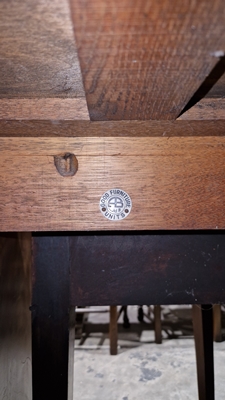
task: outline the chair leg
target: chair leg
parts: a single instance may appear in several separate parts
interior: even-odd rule
[[[143,322],[144,318],[143,306],[139,306],[138,309],[138,320],[139,322]]]
[[[162,342],[162,336],[161,319],[161,306],[159,305],[155,305],[154,308],[154,321],[155,337],[155,341],[157,344],[161,344]]]
[[[214,372],[213,349],[213,324],[212,309],[212,305],[193,305],[193,324],[195,343],[197,370],[199,400],[214,400]]]
[[[113,355],[117,355],[117,342],[118,338],[117,325],[117,306],[110,306],[110,322],[109,327],[110,345],[110,354]]]
[[[217,342],[221,342],[222,340],[222,325],[221,310],[221,306],[217,304],[213,306],[213,331],[214,341]]]

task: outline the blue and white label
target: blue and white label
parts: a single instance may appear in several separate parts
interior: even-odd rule
[[[105,192],[101,197],[99,206],[101,212],[107,220],[116,221],[121,220],[127,217],[130,213],[132,206],[132,202],[130,197],[124,190],[117,188],[113,189],[111,189]]]

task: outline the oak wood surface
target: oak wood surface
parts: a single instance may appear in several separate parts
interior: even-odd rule
[[[214,120],[212,119],[218,120],[225,119],[225,98],[203,98],[203,99],[199,101],[196,105],[192,107],[187,111],[179,117],[179,120]]]
[[[164,137],[168,138],[173,137],[193,137],[198,136],[202,137],[213,136],[225,136],[225,120],[224,120],[179,121],[103,121],[94,122],[86,121],[71,121],[29,120],[25,121],[17,120],[0,120],[0,137],[47,137],[57,138],[62,137],[88,137],[100,137],[104,138],[115,137],[128,137],[132,138],[147,137]]]
[[[175,119],[216,64],[219,56],[225,47],[225,34],[224,27],[225,9],[223,0],[216,0],[212,2],[207,0],[194,1],[164,0],[145,0],[137,1],[123,0],[119,1],[109,0],[71,0],[72,17],[74,22],[74,28],[89,111],[92,120],[155,119]]]
[[[76,47],[73,31],[69,5],[67,0],[39,0],[35,1],[27,0],[20,2],[13,0],[2,0],[0,4],[0,38],[1,42],[0,61],[1,78],[0,83],[0,119],[89,119],[79,62]]]
[[[0,234],[0,399],[31,399],[32,395],[31,368],[31,317],[29,309],[31,302],[31,237],[30,233],[10,234]]]
[[[84,92],[81,79],[80,70],[74,39],[69,8],[67,0],[36,0],[38,1],[26,0],[19,2],[16,0],[2,0],[0,4],[0,12],[1,56],[0,63],[1,73],[0,98],[39,98],[58,97],[62,98],[79,97],[84,97]]]
[[[0,99],[0,119],[11,120],[66,120],[89,120],[89,116],[87,108],[86,99],[84,98],[72,98],[68,99],[50,98],[43,98],[41,99]]]
[[[25,138],[1,138],[0,175],[0,210],[1,230],[27,230],[94,230],[191,229],[225,229],[225,203],[224,199],[225,175],[225,137],[137,138],[111,138]],[[113,188],[120,188],[130,194],[133,205],[132,210],[127,218],[121,221],[108,221],[99,211],[99,201],[104,192]],[[78,170],[74,176],[61,176],[55,167],[54,156],[69,153],[74,154],[78,162]]]

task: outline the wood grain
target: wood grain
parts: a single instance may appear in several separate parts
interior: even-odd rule
[[[219,98],[203,98],[203,99],[199,101],[196,105],[192,107],[178,118],[178,120],[214,120],[212,119],[218,120],[225,119],[225,98],[217,99]]]
[[[225,137],[143,138],[117,138],[13,138],[2,138],[0,157],[0,210],[1,230],[26,231],[49,230],[121,230],[166,229],[225,229],[225,173]],[[121,221],[109,221],[101,215],[99,208],[100,197],[106,190],[119,187],[124,190],[131,196],[133,207],[128,217]],[[78,161],[78,171],[75,176],[62,177],[57,171],[54,162],[54,156],[65,152],[74,153]]]
[[[122,0],[118,2],[111,0],[71,0],[72,15],[88,106],[90,114],[92,120],[116,120],[175,119],[216,64],[218,60],[217,56],[225,49],[225,34],[224,27],[225,9],[223,0],[216,0],[212,2],[205,0],[194,1],[164,0],[142,0],[138,1]]]
[[[0,16],[1,55],[0,62],[1,77],[0,90],[0,98],[53,98],[57,97],[64,98],[84,98],[84,93],[79,63],[77,55],[70,16],[70,12],[67,0],[40,0],[34,1],[30,0],[26,0],[19,2],[16,0],[2,0],[0,3]]]
[[[30,233],[10,234],[0,234],[0,399],[32,399],[31,355],[31,317],[29,309],[31,302],[31,237]]]
[[[87,108],[86,99],[84,98],[60,99],[56,98],[52,99],[47,99],[0,99],[0,119],[13,120],[31,120],[35,119],[42,120],[89,120],[89,116]]]
[[[50,137],[54,138],[65,137],[88,137],[100,137],[106,139],[112,137],[129,137],[133,138],[148,137],[190,137],[225,136],[225,120],[188,121],[101,121],[97,122],[81,121],[46,121],[40,120],[32,121],[28,120],[24,121],[19,120],[15,121],[0,120],[0,137],[34,137],[45,138]]]

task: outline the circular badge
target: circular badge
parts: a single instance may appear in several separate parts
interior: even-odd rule
[[[113,221],[121,220],[127,217],[129,214],[131,210],[132,206],[132,202],[130,196],[124,191],[120,189],[116,188],[115,189],[111,189],[105,192],[101,197],[99,206],[101,212],[104,216],[106,218]]]

